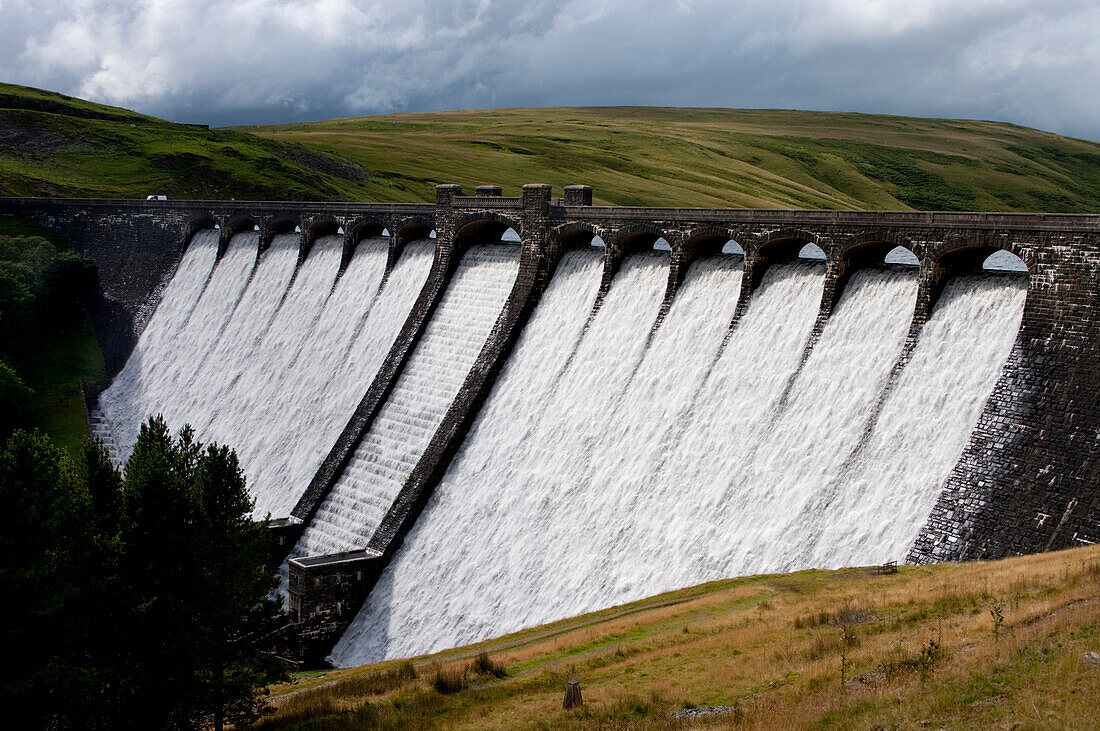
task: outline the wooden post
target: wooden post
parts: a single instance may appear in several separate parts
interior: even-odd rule
[[[579,681],[573,680],[567,682],[567,685],[563,702],[563,709],[569,710],[583,705],[583,701]]]

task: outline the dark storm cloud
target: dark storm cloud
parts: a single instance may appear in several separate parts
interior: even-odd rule
[[[916,115],[1000,119],[1095,139],[1100,138],[1100,99],[1092,92],[1100,80],[1099,7],[1082,0],[776,0],[743,2],[618,0],[500,2],[492,0],[414,0],[379,2],[336,0],[145,1],[85,0],[0,0],[0,78],[49,88],[184,121],[270,122],[385,112],[511,106],[630,104],[834,109]]]

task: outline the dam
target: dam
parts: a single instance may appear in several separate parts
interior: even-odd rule
[[[98,261],[103,295],[93,314],[113,378],[85,389],[90,422],[118,462],[126,459],[141,422],[152,413],[237,450],[260,518],[271,516],[276,568],[284,576],[299,655],[345,665],[422,654],[719,578],[815,567],[991,558],[1092,543],[1100,538],[1100,392],[1094,379],[1100,365],[1100,215],[621,208],[593,206],[591,188],[528,185],[517,198],[485,185],[468,197],[456,186],[438,186],[435,205],[0,199],[0,213],[24,216],[57,231]]]

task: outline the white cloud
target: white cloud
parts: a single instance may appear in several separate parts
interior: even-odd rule
[[[185,3],[174,0],[0,0],[0,79],[46,87],[181,120],[215,122],[275,121],[390,111],[524,105],[633,104],[817,108],[934,116],[997,118],[1100,139],[1100,99],[1090,92],[1100,80],[1100,56],[1094,40],[1100,30],[1100,10],[1087,0],[730,0],[532,0],[522,3],[499,0],[195,0]]]

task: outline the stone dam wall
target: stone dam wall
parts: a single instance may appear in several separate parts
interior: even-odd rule
[[[495,240],[509,227],[519,233],[523,249],[519,275],[487,341],[429,446],[374,536],[360,551],[290,560],[291,607],[298,620],[304,656],[320,657],[345,628],[413,524],[459,446],[563,252],[599,236],[606,245],[605,286],[623,258],[664,238],[672,251],[664,314],[691,262],[734,240],[744,249],[744,274],[735,323],[771,265],[793,259],[804,245],[814,243],[825,253],[826,278],[815,334],[820,333],[851,274],[896,246],[908,247],[919,259],[919,288],[910,332],[893,372],[901,372],[940,293],[949,279],[975,270],[997,249],[1015,253],[1028,267],[1027,300],[1014,348],[971,436],[907,558],[911,563],[988,558],[1056,549],[1100,541],[1100,393],[1095,376],[1100,372],[1100,216],[1087,215],[615,208],[591,206],[591,188],[567,186],[564,198],[552,199],[549,186],[532,185],[514,198],[489,185],[466,197],[457,186],[439,186],[435,205],[23,199],[0,199],[0,215],[19,215],[50,228],[93,258],[100,267],[102,298],[94,317],[112,374],[121,367],[195,231],[220,228],[224,247],[234,233],[258,229],[262,243],[281,233],[300,232],[303,255],[319,236],[343,233],[346,262],[360,239],[389,233],[392,262],[405,242],[436,232],[436,257],[431,273],[392,349],[355,412],[290,516],[279,521],[273,561],[282,559],[330,491],[380,409],[436,307],[462,252],[471,244]]]

